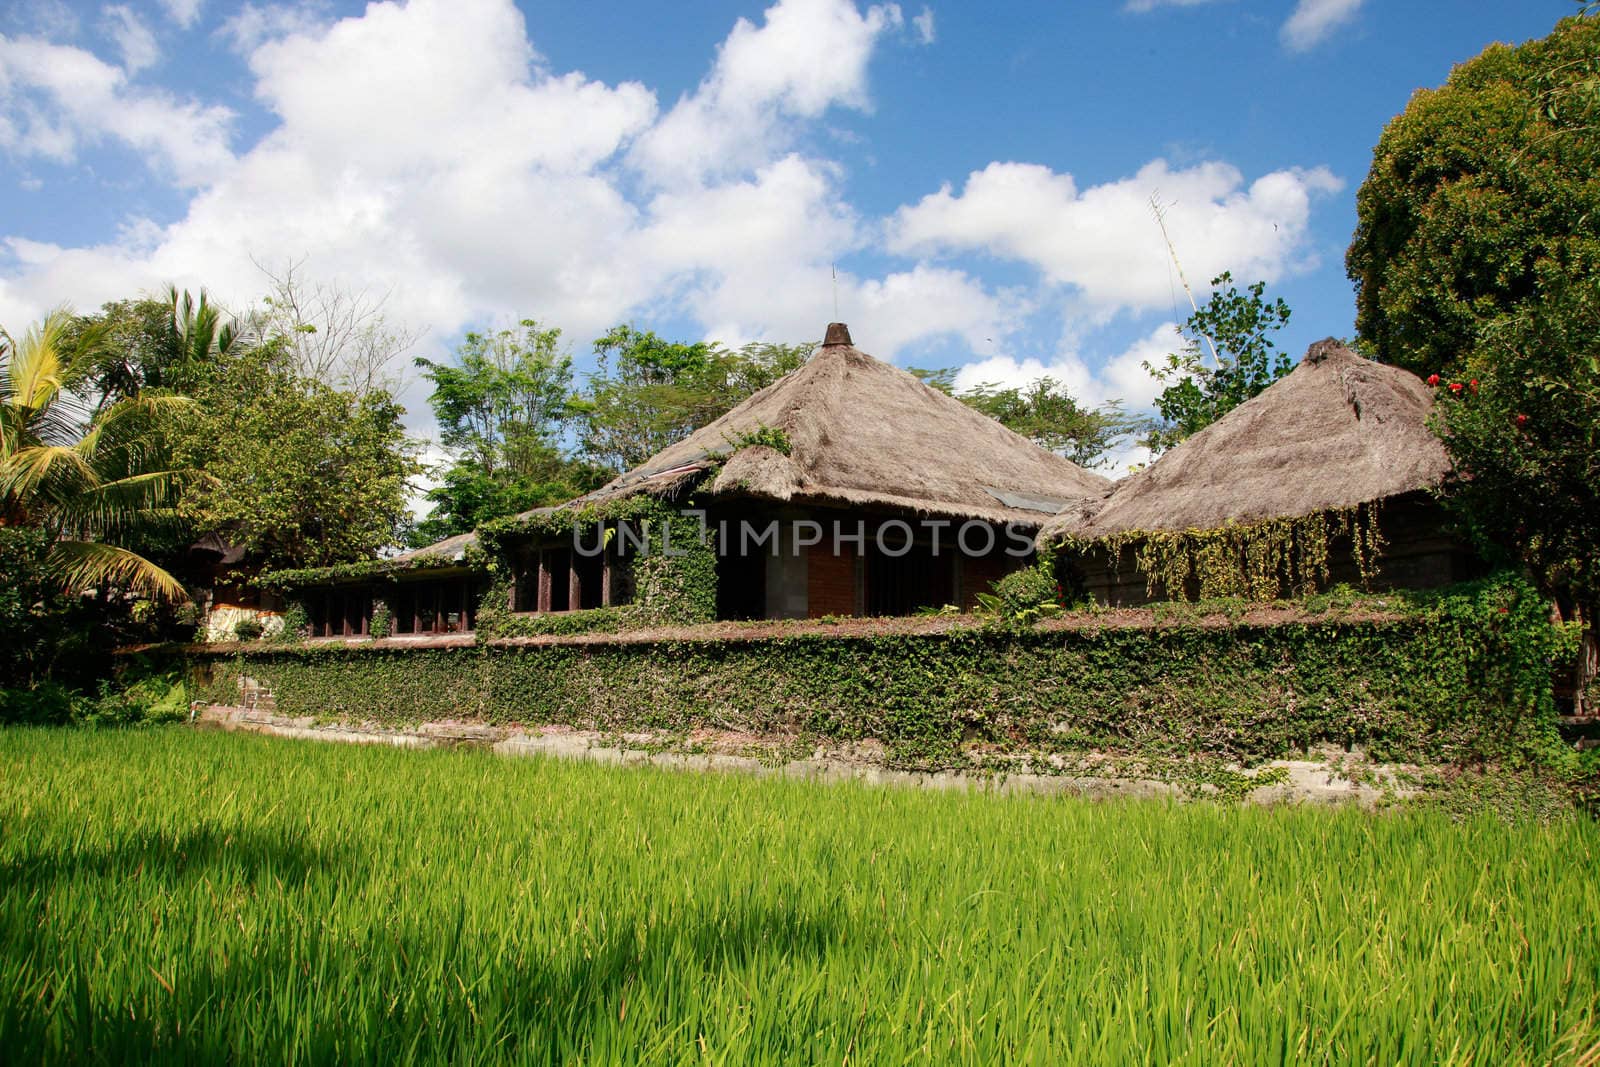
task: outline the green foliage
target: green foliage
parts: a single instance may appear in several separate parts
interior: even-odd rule
[[[753,429],[730,434],[725,437],[729,446],[730,454],[744,448],[757,446],[766,447],[785,455],[791,454],[792,444],[786,432],[779,428],[762,425]]]
[[[492,522],[479,531],[493,584],[480,603],[476,631],[481,642],[499,637],[647,628],[708,622],[716,617],[716,553],[711,532],[702,530],[696,517],[681,514],[678,502],[644,493],[547,513]],[[629,554],[618,562],[628,570],[622,585],[632,588],[630,602],[613,608],[534,617],[512,615],[507,608],[514,555],[519,544],[544,541],[570,543],[574,530],[627,523],[647,539],[647,550]]]
[[[1440,813],[1178,805],[862,788],[435,751],[286,743],[258,737],[171,730],[116,736],[31,730],[0,733],[0,941],[0,986],[16,991],[0,1020],[7,1058],[19,1063],[150,1062],[882,1064],[932,1061],[1063,1064],[1578,1062],[1597,1039],[1600,953],[1582,918],[1592,908],[1598,825],[1573,819],[1553,826],[1455,823]]]
[[[600,731],[645,729],[683,733],[709,727],[850,741],[873,737],[889,745],[896,762],[921,766],[964,766],[979,752],[1043,759],[1051,754],[1089,752],[1257,763],[1325,744],[1362,746],[1380,761],[1531,764],[1569,774],[1572,755],[1558,741],[1550,671],[1572,652],[1571,635],[1551,625],[1542,599],[1525,583],[1504,577],[1398,607],[1388,618],[1360,621],[1334,616],[1313,622],[1274,625],[1171,623],[1155,627],[959,629],[933,634],[841,635],[810,631],[759,640],[725,638],[408,650],[343,645],[254,652],[215,663],[214,696],[226,703],[241,672],[269,683],[284,715],[350,716],[395,725],[466,716],[494,723],[563,724]]]
[[[264,632],[264,624],[258,617],[247,617],[239,618],[233,628],[235,637],[242,641],[252,641],[261,638]]]
[[[115,672],[83,688],[73,688],[51,680],[28,688],[0,689],[0,725],[32,725],[110,727],[153,725],[183,721],[189,716],[189,688],[182,671],[156,664],[139,657],[123,657]]]
[[[442,444],[456,456],[440,473],[442,484],[427,493],[435,509],[416,529],[411,543],[421,546],[473,529],[487,520],[566,501],[607,481],[609,472],[595,464],[563,456],[559,443],[563,430],[573,418],[571,357],[559,351],[560,329],[541,328],[535,320],[524,319],[520,331],[502,330],[489,334],[468,333],[450,365],[418,359],[434,389],[429,401],[440,424]]]
[[[370,637],[375,640],[379,640],[389,637],[393,631],[393,618],[391,609],[387,601],[380,599],[374,601],[368,631]]]
[[[1065,605],[1061,585],[1056,581],[1053,560],[1042,559],[1033,565],[1013,572],[994,582],[990,592],[978,594],[980,611],[993,617],[1004,625],[1029,626],[1044,618],[1059,614]]]
[[[1185,342],[1181,352],[1168,354],[1164,365],[1143,365],[1160,382],[1167,383],[1154,402],[1160,417],[1143,444],[1159,454],[1216,421],[1290,371],[1292,363],[1288,354],[1277,351],[1270,335],[1286,326],[1292,313],[1281,297],[1270,303],[1264,297],[1265,283],[1258,281],[1239,293],[1228,271],[1211,280],[1213,295],[1178,328]]]
[[[337,390],[292,373],[283,346],[268,344],[236,354],[224,362],[197,395],[203,417],[184,440],[183,458],[210,476],[190,499],[188,513],[199,529],[222,531],[254,559],[279,568],[327,565],[369,556],[398,542],[401,529],[409,521],[408,482],[420,469],[402,422],[403,409],[380,389],[360,394]]]
[[[298,641],[309,635],[310,621],[304,602],[293,599],[282,613],[282,626],[275,636],[276,640],[283,643]]]
[[[1464,378],[1462,362],[1477,347],[1482,327],[1556,294],[1593,284],[1600,266],[1600,90],[1600,21],[1582,17],[1565,19],[1546,37],[1513,47],[1497,43],[1455,69],[1441,89],[1419,91],[1381,134],[1369,173],[1357,195],[1358,225],[1346,258],[1347,272],[1357,286],[1357,332],[1387,360],[1424,375],[1434,372]]]
[[[191,479],[183,463],[171,461],[168,432],[173,421],[191,414],[188,402],[176,397],[146,394],[120,399],[95,412],[85,412],[69,389],[84,378],[99,332],[76,332],[66,311],[58,309],[26,332],[19,343],[0,330],[0,526],[43,530],[46,544],[40,563],[46,576],[68,592],[124,590],[170,602],[188,599],[180,583],[167,571],[128,546],[142,535],[175,525],[179,497]]]
[[[1364,583],[1372,579],[1383,544],[1375,503],[1298,517],[1228,525],[1212,530],[1153,531],[1129,530],[1088,541],[1067,537],[1059,545],[1079,552],[1104,550],[1116,568],[1131,548],[1135,570],[1146,578],[1148,595],[1174,600],[1236,598],[1264,602],[1278,599],[1285,593],[1306,598],[1329,581],[1329,547],[1341,541],[1347,543]]]
[[[1591,611],[1600,606],[1600,563],[1595,556],[1600,537],[1600,292],[1594,283],[1581,290],[1559,294],[1555,306],[1542,301],[1486,330],[1482,341],[1468,356],[1461,379],[1437,378],[1435,424],[1457,467],[1445,487],[1444,502],[1462,518],[1485,553],[1520,562],[1570,609],[1575,602]]]
[[[1124,413],[1118,400],[1094,409],[1081,406],[1055,378],[1043,377],[1021,387],[1002,388],[992,383],[981,384],[957,396],[965,404],[993,418],[1023,437],[1082,466],[1095,467],[1109,463],[1108,450],[1122,437],[1144,428],[1147,420]]]
[[[733,351],[708,343],[685,344],[665,341],[651,332],[620,325],[594,343],[600,368],[589,377],[586,393],[580,398],[582,451],[595,462],[624,471],[637,466],[656,453],[723,414],[745,398],[805,363],[813,345],[752,344]]]
[[[1036,444],[1087,468],[1102,466],[1108,462],[1107,452],[1120,438],[1146,428],[1149,420],[1122,412],[1121,401],[1113,401],[1093,410],[1082,406],[1065,389],[1064,384],[1051,377],[1040,378],[1023,387],[1002,388],[995,383],[984,383],[958,395],[954,389],[956,368],[930,369],[910,368],[910,372],[928,386],[962,401]]]

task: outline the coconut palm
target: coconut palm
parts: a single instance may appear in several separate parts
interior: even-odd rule
[[[118,400],[99,412],[89,413],[70,391],[99,337],[92,331],[69,343],[73,317],[60,308],[29,329],[19,343],[0,330],[0,526],[43,528],[50,541],[45,563],[52,578],[71,591],[116,587],[167,600],[188,599],[182,585],[167,571],[116,542],[176,520],[175,501],[188,473],[167,468],[161,425],[193,407],[188,398],[142,393]]]

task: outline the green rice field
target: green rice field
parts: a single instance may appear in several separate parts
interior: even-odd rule
[[[777,1063],[1594,1063],[1600,1056],[1600,828],[1582,819],[1548,826],[1453,822],[1433,811],[1370,812],[922,792],[504,758],[483,753],[359,748],[167,728],[134,732],[0,731],[0,1062],[406,1063],[410,1062]]]

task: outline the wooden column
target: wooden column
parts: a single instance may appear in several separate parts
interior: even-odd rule
[[[538,564],[537,577],[538,587],[536,610],[542,613],[549,611],[551,602],[551,577],[544,550],[540,550],[538,557]]]

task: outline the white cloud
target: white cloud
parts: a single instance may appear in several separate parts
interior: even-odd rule
[[[931,45],[936,38],[935,14],[929,7],[924,7],[922,11],[911,20],[918,42],[924,45]]]
[[[1093,408],[1119,401],[1127,413],[1149,412],[1162,385],[1144,368],[1146,363],[1158,365],[1167,353],[1174,351],[1182,343],[1174,323],[1162,324],[1121,351],[1104,358],[1089,358],[1068,343],[1049,361],[1033,357],[1020,359],[1001,355],[960,366],[953,384],[959,393],[987,383],[1004,388],[1025,387],[1042,378],[1053,378],[1067,394],[1086,407]],[[1116,442],[1100,472],[1117,477],[1150,460],[1150,453],[1129,438]]]
[[[692,184],[737,173],[787,150],[794,119],[815,119],[831,107],[868,108],[866,65],[880,36],[903,25],[901,10],[896,4],[873,6],[862,15],[851,0],[783,0],[766,10],[761,28],[741,18],[720,48],[713,70],[692,94],[682,99],[640,140],[633,153],[634,164],[652,181],[662,184]]]
[[[963,365],[958,370],[954,385],[961,392],[985,383],[1006,387],[1021,387],[1045,377],[1056,379],[1071,396],[1087,406],[1096,407],[1119,400],[1128,411],[1148,410],[1162,387],[1144,367],[1145,363],[1159,364],[1166,354],[1175,350],[1182,344],[1174,323],[1163,323],[1120,352],[1093,360],[1068,343],[1048,361],[1035,357],[1022,358],[1000,355]]]
[[[233,113],[225,107],[181,101],[164,92],[129,85],[127,72],[82,49],[33,39],[0,37],[0,147],[24,158],[34,156],[61,162],[72,161],[80,147],[107,141],[119,142],[149,157],[185,187],[201,186],[233,162],[228,142]]]
[[[181,27],[186,29],[192,26],[198,19],[205,0],[160,0],[162,6],[173,20]]]
[[[1215,0],[1127,0],[1123,10],[1134,13],[1146,13],[1162,7],[1190,7],[1215,2]]]
[[[249,87],[272,121],[268,133],[236,156],[229,150],[230,113],[131,87],[126,72],[78,48],[0,37],[0,149],[68,161],[87,143],[116,140],[144,153],[193,191],[176,219],[132,220],[99,244],[68,248],[23,231],[0,238],[0,323],[23,323],[65,299],[83,307],[165,285],[205,286],[234,307],[258,299],[265,282],[251,258],[270,267],[304,259],[303,274],[348,288],[390,293],[389,313],[425,334],[416,351],[434,357],[459,329],[531,315],[563,329],[578,346],[631,315],[685,318],[722,341],[817,339],[837,308],[864,349],[889,360],[931,338],[952,338],[975,351],[1006,351],[1030,319],[1078,309],[1170,307],[1166,253],[1144,200],[1158,187],[1191,279],[1225,267],[1253,280],[1303,263],[1308,204],[1336,183],[1326,171],[1279,170],[1251,182],[1223,163],[1175,170],[1159,160],[1127,179],[1079,191],[1071,177],[1024,164],[997,163],[971,176],[959,197],[947,189],[884,219],[862,217],[846,198],[843,168],[797,149],[834,109],[869,107],[869,62],[890,33],[921,34],[894,6],[856,7],[843,0],[780,0],[760,23],[737,22],[697,89],[663,114],[649,88],[549,69],[512,0],[418,0],[369,3],[359,15],[337,20],[316,0],[289,9],[243,8],[216,31],[245,55]],[[1097,363],[1068,344],[1044,363],[1090,403],[1113,397],[1149,402],[1134,348]],[[1035,264],[1043,284],[995,290],[964,265],[928,257],[975,250]],[[860,252],[883,253],[883,233],[906,258],[870,272],[832,269]],[[425,406],[410,396],[413,420],[425,420]]]
[[[116,44],[123,57],[123,68],[130,76],[151,66],[159,59],[160,51],[154,36],[134,11],[126,5],[107,5],[103,10],[105,30]]]
[[[310,37],[326,26],[328,19],[326,0],[303,0],[299,3],[261,5],[246,3],[238,11],[223,22],[217,33],[228,40],[236,52],[247,56],[267,42],[297,35]]]
[[[1189,280],[1200,283],[1226,269],[1241,277],[1275,279],[1312,263],[1305,247],[1312,199],[1340,188],[1341,182],[1325,169],[1274,171],[1247,185],[1238,169],[1216,161],[1176,170],[1158,158],[1131,177],[1080,190],[1071,176],[1036,164],[996,163],[970,175],[959,196],[948,186],[897,212],[889,227],[889,247],[903,253],[975,252],[1031,264],[1052,284],[1072,287],[1090,313],[1106,315],[1125,309],[1144,311],[1170,306],[1175,288],[1169,254],[1151,208],[1152,196],[1161,204],[1167,230]]]
[[[1306,51],[1321,43],[1336,29],[1354,19],[1364,0],[1298,0],[1295,9],[1280,30],[1280,37],[1284,45],[1294,51]]]

